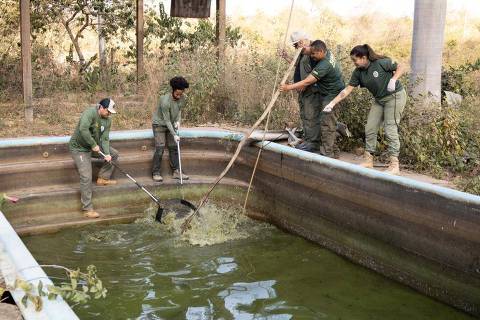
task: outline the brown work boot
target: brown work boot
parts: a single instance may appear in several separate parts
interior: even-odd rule
[[[92,209],[93,210],[89,210],[84,213],[84,216],[88,218],[98,218],[100,216],[97,212]]]
[[[400,170],[399,169],[399,162],[398,157],[391,156],[390,159],[390,163],[388,167],[385,171],[387,173],[395,175],[398,175]]]
[[[103,186],[114,185],[118,183],[116,182],[118,181],[109,179],[98,178],[96,183],[98,184],[96,185]]]
[[[365,168],[373,168],[373,155],[368,152],[365,151],[364,156],[364,161],[359,165]]]

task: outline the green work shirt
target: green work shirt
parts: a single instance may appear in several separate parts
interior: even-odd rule
[[[393,92],[388,92],[387,87],[390,80],[393,76],[393,72],[397,70],[397,63],[392,61],[389,57],[372,61],[367,68],[356,68],[353,72],[350,80],[349,85],[355,87],[359,86],[367,88],[377,100],[391,94]],[[402,84],[397,79],[394,92],[398,92],[403,89]]]
[[[345,87],[341,72],[340,64],[335,58],[333,54],[328,50],[324,58],[318,62],[310,74],[317,79],[317,85],[320,95],[329,100],[333,100]]]
[[[85,110],[82,114],[75,130],[69,142],[69,147],[71,151],[87,152],[96,146],[99,145],[103,153],[107,155],[109,154],[109,134],[112,120],[109,118],[103,118],[99,115],[97,106],[93,106]]]
[[[298,70],[298,75],[293,75],[295,76],[293,77],[298,76],[298,81],[295,80],[295,82],[302,81],[303,80],[309,76],[317,62],[312,60],[309,55],[300,55],[299,60],[297,60]],[[307,86],[304,90],[299,93],[299,98],[303,97],[308,96],[311,94],[318,93],[317,83]]]
[[[174,100],[171,93],[168,93],[161,96],[159,100],[159,104],[156,110],[153,115],[153,125],[159,125],[166,126],[172,135],[177,135],[173,127],[173,123],[180,121],[181,115],[181,110],[184,106],[186,102],[185,95],[184,95],[178,100]]]

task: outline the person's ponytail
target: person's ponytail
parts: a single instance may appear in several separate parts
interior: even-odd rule
[[[367,44],[364,44],[365,47],[368,51],[368,57],[370,61],[375,61],[381,59],[387,58],[386,56],[378,54]]]
[[[350,53],[351,56],[362,57],[366,57],[372,62],[380,59],[387,58],[386,56],[378,54],[367,44],[362,44],[364,45],[358,45],[353,48]]]

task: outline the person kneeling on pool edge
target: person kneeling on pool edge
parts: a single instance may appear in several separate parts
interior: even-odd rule
[[[185,90],[189,88],[189,84],[185,78],[180,76],[170,79],[171,92],[162,95],[159,100],[158,106],[153,115],[152,127],[154,136],[155,148],[155,152],[153,157],[152,176],[153,180],[157,182],[163,181],[161,174],[161,162],[166,144],[169,151],[169,158],[170,166],[173,172],[173,179],[180,179],[179,161],[177,145],[180,141],[179,130],[179,125],[181,117],[181,109],[185,106],[186,100]],[[190,178],[182,172],[183,181]]]
[[[116,113],[114,100],[107,98],[100,101],[98,105],[90,107],[83,112],[80,118],[74,133],[71,137],[69,144],[69,150],[74,161],[80,177],[80,185],[82,209],[88,218],[98,218],[99,214],[94,211],[92,201],[92,157],[97,158],[103,158],[99,153],[100,150],[106,155],[105,162],[98,173],[97,185],[103,186],[114,185],[116,181],[110,179],[114,170],[112,163],[116,163],[119,155],[117,151],[110,146],[109,135],[112,121],[110,115]]]

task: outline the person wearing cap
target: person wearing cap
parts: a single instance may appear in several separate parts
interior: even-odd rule
[[[103,186],[114,185],[116,181],[110,179],[114,170],[112,160],[115,164],[118,158],[118,152],[109,144],[109,134],[112,122],[110,115],[116,113],[114,100],[107,98],[100,100],[98,105],[90,107],[83,112],[80,118],[76,128],[69,142],[69,148],[80,177],[81,204],[86,217],[91,218],[98,218],[99,214],[94,211],[92,201],[92,158],[104,158],[97,152],[101,151],[106,155],[104,159],[105,161],[98,174],[97,185]]]
[[[180,179],[179,161],[178,154],[177,145],[180,141],[179,130],[179,125],[181,117],[181,111],[186,102],[186,96],[184,92],[190,85],[184,77],[175,77],[170,80],[171,92],[162,95],[159,100],[158,106],[153,114],[152,127],[154,135],[155,149],[152,168],[152,179],[157,182],[164,181],[161,172],[161,162],[166,144],[169,151],[169,158],[170,166],[173,172],[173,179]],[[188,176],[182,173],[183,180],[189,180]]]
[[[304,133],[304,142],[296,146],[296,148],[306,151],[314,152],[319,150],[320,142],[320,122],[321,102],[317,85],[314,84],[309,86],[304,87],[303,90],[299,90],[298,100],[300,108],[300,117],[302,122]],[[308,35],[301,31],[294,31],[290,37],[291,43],[295,49],[302,48],[302,51],[296,62],[293,81],[296,83],[305,79],[312,71],[317,62],[310,59],[310,46],[311,42]],[[292,60],[282,51],[282,57],[289,62]]]
[[[318,92],[315,97],[320,100],[314,105],[319,107],[319,112],[335,98],[345,87],[339,63],[323,41],[316,40],[310,43],[310,57],[316,63],[309,75],[303,78],[303,80],[290,84],[285,84],[280,87],[280,91],[299,90],[303,92],[307,88],[315,84]],[[322,145],[321,154],[332,158],[339,158],[339,149],[336,143],[338,107],[335,112],[321,113],[320,120],[320,132]]]

